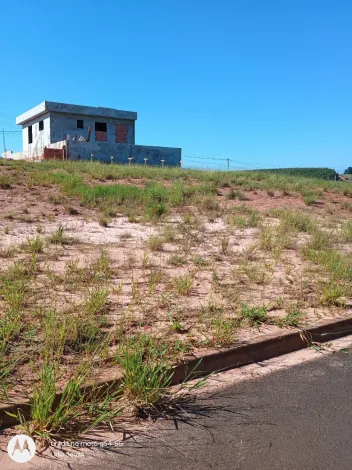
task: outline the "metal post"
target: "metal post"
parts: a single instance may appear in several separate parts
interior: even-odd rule
[[[164,164],[165,160],[163,159],[161,160],[162,168],[164,168]]]
[[[114,157],[112,156],[110,156],[111,164],[113,163]]]
[[[91,164],[93,161],[94,155],[92,152],[91,157]]]
[[[183,167],[183,162],[181,159],[180,164],[182,170]]]
[[[2,130],[3,136],[3,143],[4,147],[5,159],[6,157],[6,153],[7,149],[6,148],[5,133],[4,129]]]
[[[129,167],[131,164],[131,160],[134,158],[132,157],[128,157],[129,163]]]
[[[147,163],[148,159],[146,158],[144,158],[144,166],[147,166]]]
[[[227,169],[229,172],[230,166],[230,160],[228,157],[227,162]]]

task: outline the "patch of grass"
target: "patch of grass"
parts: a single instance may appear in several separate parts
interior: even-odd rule
[[[203,257],[201,255],[197,254],[196,256],[195,254],[194,260],[194,264],[199,267],[203,267],[207,265],[206,261],[204,261]]]
[[[308,192],[303,192],[302,195],[304,201],[307,206],[310,206],[316,203],[317,200],[315,194]]]
[[[116,362],[123,368],[122,390],[125,396],[134,406],[137,414],[146,406],[156,406],[164,397],[167,389],[170,385],[173,373],[169,367],[166,358],[166,351],[157,338],[151,336],[139,334],[136,338],[126,340],[120,347],[116,357]]]
[[[152,201],[148,204],[145,210],[145,213],[147,220],[156,220],[160,219],[163,215],[167,213],[167,208],[164,202],[163,201],[157,202]]]
[[[79,213],[79,211],[75,208],[74,207],[69,205],[69,206],[66,207],[66,210],[69,215],[78,215]]]
[[[66,199],[65,197],[59,194],[53,194],[49,196],[48,199],[49,202],[55,205],[59,205],[64,203]]]
[[[267,267],[260,264],[255,263],[251,263],[246,261],[241,264],[235,269],[233,273],[235,278],[235,280],[239,274],[241,282],[249,282],[254,283],[258,285],[264,285],[267,279]]]
[[[282,230],[282,227],[264,226],[261,230],[259,236],[258,245],[261,250],[269,252],[276,258],[279,258],[281,255],[284,248],[290,248],[293,242],[292,234],[286,230]]]
[[[100,314],[105,314],[107,310],[108,302],[109,291],[107,289],[93,288],[89,294],[88,298],[85,303],[84,308],[85,311],[88,316],[94,316]]]
[[[0,189],[6,190],[10,190],[12,187],[12,180],[10,176],[6,175],[0,175]]]
[[[267,322],[268,320],[267,308],[265,306],[255,307],[250,307],[246,304],[242,304],[240,315],[240,320],[246,322],[250,326],[258,326],[262,324]]]
[[[108,225],[110,221],[110,220],[105,214],[101,214],[99,218],[99,225],[101,225],[103,227],[108,227]]]
[[[298,327],[302,321],[303,313],[297,310],[293,310],[293,311],[288,313],[282,318],[280,322],[280,326]]]
[[[186,262],[186,261],[183,257],[176,254],[174,255],[172,255],[169,259],[169,263],[174,266],[183,266]]]
[[[173,346],[173,349],[176,354],[181,354],[181,356],[182,356],[188,353],[190,349],[190,345],[186,342],[181,340],[182,339],[177,338]]]
[[[75,238],[69,237],[64,233],[64,229],[62,225],[59,225],[56,231],[51,234],[48,238],[49,243],[57,245],[62,245],[71,244],[75,242],[77,240],[73,239]]]
[[[223,347],[227,347],[231,346],[234,342],[234,324],[233,320],[225,318],[221,312],[212,320],[213,332],[212,343]]]
[[[148,246],[151,251],[161,251],[163,250],[163,246],[164,240],[161,236],[154,235],[148,238]]]
[[[113,218],[117,216],[117,211],[114,207],[108,206],[104,206],[103,204],[102,209],[102,213],[108,218]]]
[[[131,233],[129,232],[124,232],[120,235],[120,239],[123,240],[131,239],[133,237]]]
[[[164,277],[162,271],[153,269],[154,270],[151,270],[149,277],[148,286],[148,290],[149,294],[153,294],[155,291],[157,287],[161,282]]]
[[[175,277],[174,282],[177,293],[184,296],[189,295],[193,285],[193,278],[191,275],[187,274],[187,275]]]
[[[348,221],[346,221],[342,226],[341,230],[342,240],[347,243],[352,243],[352,221],[350,220]]]
[[[345,292],[345,290],[343,286],[336,282],[329,282],[323,286],[323,288],[320,300],[323,305],[332,306],[337,305],[335,306],[340,306],[344,304],[343,296]]]
[[[173,226],[167,225],[164,229],[162,236],[164,240],[165,243],[172,243],[176,241],[177,237],[177,232]]]
[[[228,199],[231,200],[238,200],[243,201],[247,200],[247,198],[245,194],[242,191],[231,189],[227,196]]]
[[[194,214],[190,213],[185,213],[183,217],[185,225],[189,225],[195,228],[199,228],[201,224],[200,220]]]
[[[183,333],[185,330],[183,323],[176,318],[169,312],[168,314],[171,324],[171,330],[176,332],[177,333]]]
[[[282,210],[279,214],[281,227],[283,228],[283,231],[292,230],[297,230],[298,232],[311,233],[318,227],[312,216],[308,214],[301,211],[295,210]]]
[[[27,239],[25,243],[21,245],[21,248],[26,251],[33,254],[36,253],[40,253],[43,251],[43,247],[44,245],[43,241],[39,236],[35,236],[35,237],[31,239]]]
[[[89,391],[84,391],[83,387],[86,383],[89,376],[89,367],[86,363],[77,368],[73,376],[65,386],[57,404],[56,400],[58,373],[58,364],[44,361],[38,372],[38,380],[33,392],[30,402],[30,419],[26,420],[19,410],[17,415],[11,414],[20,421],[20,426],[26,433],[39,439],[44,446],[59,435],[71,432],[71,435],[83,434],[102,423],[109,423],[121,414],[122,408],[116,404],[121,397],[120,389],[114,390],[108,389],[102,392],[97,388],[92,387]]]
[[[256,210],[248,208],[245,204],[239,207],[233,208],[234,213],[227,216],[227,223],[232,226],[239,228],[247,228],[258,227],[261,223],[261,217],[260,213]]]
[[[16,248],[12,246],[8,246],[8,247],[0,249],[0,258],[11,258],[15,256],[16,252]]]
[[[225,255],[228,251],[229,245],[229,237],[222,237],[220,240],[220,250],[221,254]]]
[[[200,206],[201,210],[205,213],[213,220],[219,216],[220,214],[220,207],[218,202],[215,197],[210,196],[206,196],[199,199],[198,205]]]

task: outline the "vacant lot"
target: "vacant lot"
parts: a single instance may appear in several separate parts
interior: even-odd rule
[[[34,390],[38,406],[45,393],[51,393],[74,379],[77,386],[97,378],[111,377],[124,370],[126,376],[142,364],[144,368],[160,363],[175,363],[194,353],[211,348],[225,348],[248,341],[254,336],[271,334],[286,328],[302,328],[321,319],[351,314],[352,244],[352,187],[349,183],[324,181],[260,172],[212,172],[67,162],[32,163],[0,161],[0,381],[3,400],[26,395]],[[132,377],[126,393],[141,398],[135,390]]]

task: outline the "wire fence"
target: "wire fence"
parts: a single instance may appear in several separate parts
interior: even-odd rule
[[[180,166],[185,169],[199,169],[213,171],[236,171],[247,170],[270,169],[277,169],[287,167],[287,165],[270,164],[264,160],[261,162],[252,162],[241,160],[242,159],[209,156],[183,155],[180,162]],[[22,131],[18,130],[7,129],[0,132],[5,143],[5,136],[12,139],[14,138],[21,139],[22,137]],[[325,162],[322,166],[335,169],[338,173],[342,174],[346,168],[345,166],[336,166],[336,162],[328,166]],[[159,166],[163,166],[162,160]],[[168,166],[166,160],[164,166]],[[310,165],[311,167],[316,165]]]

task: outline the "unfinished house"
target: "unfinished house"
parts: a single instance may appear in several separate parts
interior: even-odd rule
[[[84,106],[45,101],[16,118],[16,124],[22,125],[22,140],[23,148],[22,152],[7,154],[7,157],[15,159],[25,159],[37,161],[48,159],[88,160],[121,163],[134,163],[152,165],[179,166],[181,159],[181,148],[135,145],[135,123],[137,119],[137,112],[123,111],[110,108]]]

